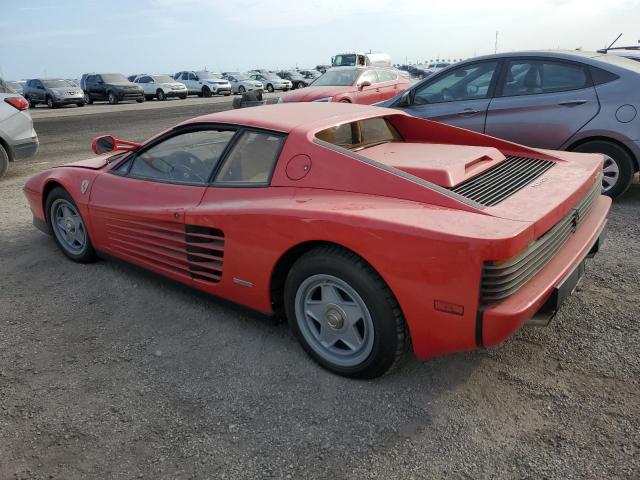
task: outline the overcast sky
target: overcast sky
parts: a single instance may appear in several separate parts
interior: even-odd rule
[[[494,52],[495,32],[499,30],[498,51],[565,48],[591,50],[601,48],[623,33],[620,44],[636,44],[640,38],[640,0],[539,0],[525,3],[508,0],[483,1],[369,0],[173,0],[0,0],[0,73],[6,80],[41,76],[78,78],[83,72],[94,71],[132,73],[174,72],[182,69],[241,70],[258,67],[274,68],[307,67],[329,63],[331,55],[347,51],[377,51],[390,53],[395,64],[441,58],[464,58]]]

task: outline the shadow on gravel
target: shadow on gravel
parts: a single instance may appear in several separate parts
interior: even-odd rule
[[[411,357],[400,371],[374,381],[351,381],[326,372],[306,356],[284,324],[276,324],[255,313],[112,258],[92,265],[78,265],[66,259],[56,248],[52,239],[31,231],[14,237],[1,255],[6,282],[0,293],[0,304],[6,314],[0,320],[0,357],[5,425],[0,434],[0,455],[11,474],[26,465],[33,472],[53,474],[63,478],[148,475],[152,478],[182,478],[181,472],[197,477],[216,477],[224,471],[230,478],[305,476],[342,478],[366,466],[365,458],[390,455],[406,442],[436,433],[448,422],[449,396],[471,377],[484,356],[476,353],[453,355],[422,364]]]

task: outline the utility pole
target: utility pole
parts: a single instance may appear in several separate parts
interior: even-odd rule
[[[498,53],[497,52],[498,46],[498,39],[499,31],[496,31],[495,37],[494,54]]]

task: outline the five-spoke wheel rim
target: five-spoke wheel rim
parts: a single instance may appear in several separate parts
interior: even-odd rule
[[[317,274],[306,279],[299,287],[296,293],[295,304],[296,321],[303,336],[311,348],[323,359],[337,366],[348,367],[359,365],[369,357],[373,348],[374,338],[374,328],[370,312],[363,300],[354,288],[344,281],[331,275]]]
[[[616,162],[609,156],[605,155],[603,167],[602,189],[602,193],[606,193],[614,187],[618,181],[620,174],[619,168]]]
[[[87,240],[86,230],[81,217],[75,206],[65,199],[56,199],[51,206],[51,223],[54,234],[64,249],[73,254],[81,254],[85,247]]]

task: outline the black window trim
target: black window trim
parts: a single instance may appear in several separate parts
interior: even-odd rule
[[[270,186],[278,162],[288,135],[284,132],[249,126],[219,123],[195,123],[176,127],[165,134],[144,145],[139,149],[125,156],[110,169],[108,173],[125,178],[167,184],[202,187],[229,188],[262,188]],[[162,142],[179,135],[203,130],[231,131],[235,132],[223,150],[218,160],[206,182],[180,182],[130,175],[131,166],[137,157]],[[277,152],[276,159],[273,164],[267,182],[244,182],[231,184],[222,182],[215,182],[215,178],[226,161],[232,149],[245,131],[279,136],[283,139]],[[120,170],[126,163],[126,167]]]
[[[498,81],[503,74],[507,58],[498,57],[460,64],[454,64],[449,67],[444,69],[432,76],[420,82],[412,88],[409,94],[410,98],[410,105],[414,105],[414,100],[416,92],[423,86],[429,85],[439,80],[446,75],[460,68],[467,68],[486,63],[497,63],[495,71],[488,89],[486,97],[476,99],[458,100],[450,102],[444,102],[434,103],[433,105],[447,104],[461,102],[466,102],[478,100],[491,100],[497,92]]]
[[[507,57],[503,59],[503,64],[502,73],[500,77],[500,82],[495,91],[494,98],[504,98],[525,97],[535,95],[543,95],[568,92],[573,92],[594,87],[591,71],[588,64],[573,60],[555,57],[533,56],[515,56],[513,57]],[[509,65],[514,62],[521,62],[523,61],[538,61],[550,63],[559,63],[570,64],[581,67],[585,73],[586,79],[586,85],[582,88],[566,90],[561,90],[550,92],[545,92],[529,94],[513,95],[504,96],[503,93],[506,82],[505,81],[508,71]]]

